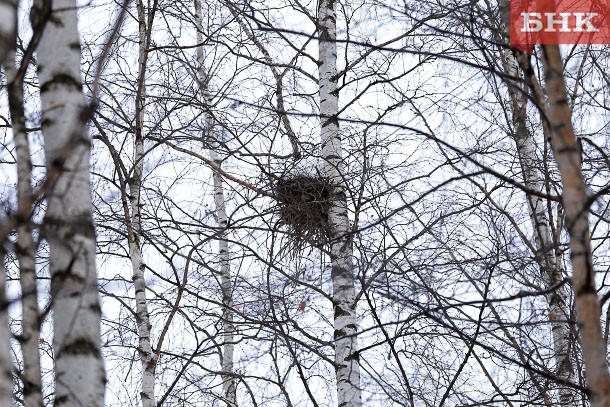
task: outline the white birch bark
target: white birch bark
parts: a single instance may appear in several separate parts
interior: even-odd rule
[[[25,134],[24,129],[23,100],[22,83],[15,83],[14,79],[15,73],[15,57],[17,26],[17,11],[18,1],[0,0],[0,46],[0,65],[4,65],[9,95],[9,108],[11,112],[11,118],[15,143],[18,157],[18,200],[19,204],[18,213],[22,214],[21,208],[25,204],[19,195],[19,188],[23,180],[22,171],[24,163],[20,154],[23,150],[21,142],[22,138],[17,135],[21,133]],[[8,303],[6,293],[5,252],[0,241],[0,405],[12,406],[13,383],[12,376],[12,365],[10,343],[10,332],[8,314]],[[23,373],[24,391],[24,403],[26,407],[31,405],[32,398],[28,399],[25,393],[29,379],[26,375],[28,370],[26,365]],[[19,238],[23,235],[18,231],[17,248],[21,247],[24,242]],[[18,112],[13,111],[18,105]],[[26,305],[24,303],[24,318]],[[24,349],[24,359],[27,352]],[[36,347],[36,356],[39,351]],[[38,378],[41,373],[38,369]],[[30,158],[28,154],[27,158],[28,162]],[[22,116],[20,120],[17,116]]]
[[[545,296],[549,307],[549,315],[553,344],[555,367],[555,374],[561,379],[568,381],[573,379],[573,369],[570,357],[571,341],[569,297],[564,285]],[[531,195],[527,197],[531,222],[535,232],[535,240],[537,252],[537,258],[545,288],[553,287],[560,283],[563,278],[561,265],[556,262],[554,246],[546,204],[542,198]],[[525,185],[537,191],[543,192],[542,174],[537,173],[537,168],[534,161],[536,156],[531,135],[526,128],[521,128],[515,140],[521,163]],[[577,401],[576,392],[562,385],[559,389],[559,405],[571,405]],[[522,134],[528,135],[521,139]]]
[[[148,31],[151,19],[147,25],[147,14],[143,1],[137,0],[137,6],[139,29],[138,80],[137,84],[134,144],[134,160],[133,171],[129,180],[130,219],[127,219],[129,253],[132,265],[132,277],[134,285],[136,308],[135,314],[138,331],[138,351],[141,363],[142,379],[140,398],[143,407],[155,407],[155,378],[156,362],[151,343],[151,324],[146,295],[145,271],[146,267],[143,256],[140,236],[142,231],[141,212],[142,205],[141,198],[142,178],[144,166],[144,123],[146,92],[145,78],[147,66]]]
[[[545,192],[545,178],[540,168],[541,163],[536,154],[536,142],[532,134],[527,127],[527,89],[517,90],[521,85],[514,82],[509,90],[513,120],[514,139],[525,185],[531,190]],[[540,274],[546,289],[555,286],[563,279],[563,271],[561,259],[556,256],[554,237],[547,206],[543,198],[527,193],[528,209],[533,230],[536,249],[536,260],[540,268]],[[566,287],[563,286],[545,296],[549,307],[555,366],[555,374],[561,379],[569,382],[573,377],[574,370],[570,355],[572,348],[570,321],[570,305],[569,294]],[[519,63],[513,54],[509,51],[502,51],[501,56],[505,73],[515,78],[519,78]],[[576,392],[565,386],[561,386],[558,391],[558,397],[559,405],[570,405],[576,402]],[[498,0],[504,33],[508,38],[509,6],[508,0]],[[548,127],[544,126],[546,135]]]
[[[221,369],[223,376],[223,394],[227,407],[237,407],[236,391],[237,385],[236,379],[233,374],[234,342],[234,335],[232,289],[232,283],[230,269],[230,255],[227,237],[228,220],[226,209],[223,182],[221,174],[217,171],[213,171],[214,198],[218,228],[217,236],[219,251],[219,271],[221,279],[221,287],[223,310],[222,352]],[[215,121],[212,111],[212,100],[209,90],[210,79],[205,71],[204,58],[204,46],[200,45],[196,50],[198,70],[198,79],[206,106],[205,121],[206,141],[209,147],[208,153],[211,160],[219,170],[222,166],[222,160],[216,149],[219,145],[218,141],[215,136]],[[203,44],[203,19],[201,1],[195,0],[195,9],[197,29],[197,44]]]
[[[237,406],[236,393],[237,383],[233,375],[234,343],[234,335],[232,289],[232,283],[230,269],[230,255],[227,237],[228,218],[226,212],[224,191],[222,178],[220,174],[213,171],[214,196],[218,228],[218,242],[219,252],[222,301],[223,306],[222,315],[223,324],[222,339],[223,346],[221,368],[223,375],[223,391],[226,403],[228,407],[232,407]],[[212,115],[208,112],[206,115],[206,129],[209,139],[214,137],[210,134],[214,132],[214,123]],[[220,168],[222,164],[220,157],[213,147],[209,151],[210,160]],[[210,146],[214,145],[210,142]]]
[[[30,217],[32,208],[31,163],[29,147],[25,124],[25,116],[23,102],[23,78],[17,76],[17,72],[15,56],[16,45],[17,16],[16,12],[17,2],[0,2],[0,19],[6,23],[2,25],[2,29],[7,31],[0,34],[0,63],[4,62],[12,129],[17,161],[17,193],[18,205],[17,214],[20,220],[17,226],[16,252],[20,274],[22,317],[21,323],[22,331],[18,338],[20,343],[23,363],[23,370],[21,374],[21,380],[23,384],[23,402],[25,407],[35,407],[42,406],[41,380],[39,346],[39,321],[38,300],[36,284],[35,253]]]
[[[329,230],[331,250],[331,276],[333,287],[334,328],[335,350],[335,364],[338,407],[352,407],[361,406],[360,371],[357,343],[357,331],[358,325],[356,311],[354,273],[352,261],[353,250],[347,209],[346,189],[343,175],[342,146],[337,115],[338,111],[336,26],[335,0],[320,0],[318,10],[319,54],[319,85],[322,155],[324,162],[322,171],[335,185],[329,216]]]
[[[12,406],[13,385],[12,374],[12,365],[10,343],[10,333],[8,315],[8,303],[6,295],[5,253],[0,244],[0,406]]]
[[[30,220],[32,207],[31,171],[32,167],[28,140],[25,125],[25,116],[23,104],[23,79],[17,76],[14,53],[10,56],[5,64],[11,121],[17,159],[17,173],[18,177],[17,188],[18,207],[17,211],[20,221],[17,227],[17,234],[16,251],[20,274],[22,317],[22,331],[19,339],[23,360],[23,371],[22,375],[24,403],[26,407],[33,407],[42,406],[41,377],[39,347],[40,329],[35,261],[36,251],[34,245]]]
[[[532,134],[527,127],[527,90],[523,89],[521,94],[514,89],[509,89],[513,119],[514,139],[525,185],[530,189],[535,191],[544,192],[544,175],[540,169],[540,161],[536,155],[536,143]],[[555,245],[547,206],[544,199],[535,195],[527,194],[528,209],[533,230],[536,249],[536,260],[540,268],[540,275],[546,289],[550,288],[560,283],[563,278],[561,264],[557,262],[556,254],[554,249]],[[573,378],[574,371],[570,357],[571,341],[569,296],[566,288],[562,286],[545,296],[548,303],[554,354],[555,374],[561,379],[567,381]],[[518,64],[514,57],[508,53],[501,53],[505,72],[510,76],[519,77]],[[570,405],[577,401],[575,391],[565,386],[561,386],[558,391],[558,397],[559,405]]]
[[[106,381],[100,345],[100,323],[101,313],[98,292],[95,258],[96,251],[95,232],[92,215],[91,189],[89,170],[91,140],[85,126],[90,112],[84,98],[80,73],[80,46],[77,25],[77,8],[75,0],[53,0],[52,5],[53,10],[44,30],[38,49],[38,69],[40,85],[42,114],[42,129],[44,137],[47,172],[50,188],[47,192],[47,210],[42,231],[49,244],[52,299],[53,305],[55,371],[56,378],[55,406],[103,406]]]
[[[551,132],[551,144],[562,179],[562,200],[565,213],[566,225],[570,238],[570,253],[573,269],[572,285],[575,295],[575,304],[579,321],[583,358],[585,363],[587,384],[591,392],[591,407],[610,406],[610,378],[606,356],[606,345],[603,339],[599,316],[600,306],[597,294],[591,247],[591,237],[589,229],[586,187],[581,170],[581,159],[579,147],[575,136],[565,83],[563,67],[560,51],[558,45],[543,45],[543,65],[545,77],[545,88],[548,101],[548,110],[547,115]]]

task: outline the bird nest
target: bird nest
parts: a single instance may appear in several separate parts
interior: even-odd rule
[[[278,207],[279,223],[287,227],[296,249],[302,249],[304,244],[308,243],[315,246],[323,246],[328,239],[328,232],[329,228],[328,219],[333,190],[333,186],[328,178],[305,175],[291,175],[277,179],[274,186]]]

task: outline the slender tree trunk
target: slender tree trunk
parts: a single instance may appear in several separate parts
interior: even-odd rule
[[[139,29],[138,80],[137,84],[134,147],[134,162],[133,171],[128,181],[131,216],[127,223],[128,227],[128,236],[129,252],[132,265],[132,278],[134,283],[136,307],[136,322],[138,330],[138,352],[140,357],[142,373],[142,385],[140,396],[143,407],[155,407],[155,376],[156,364],[150,339],[151,325],[146,296],[145,271],[146,267],[143,256],[140,236],[142,231],[141,212],[142,205],[141,194],[144,157],[144,122],[146,91],[145,78],[148,55],[147,50],[150,36],[149,31],[152,27],[152,17],[147,20],[145,7],[142,0],[138,0],[137,5]]]
[[[39,318],[35,263],[35,251],[30,220],[32,207],[31,162],[28,140],[25,125],[25,116],[23,102],[23,78],[17,75],[16,60],[15,60],[17,20],[16,10],[17,2],[0,3],[0,10],[4,11],[1,18],[8,23],[5,28],[14,31],[8,35],[2,35],[0,57],[4,62],[14,143],[16,151],[18,180],[17,187],[18,208],[17,213],[20,221],[17,227],[17,234],[16,251],[20,273],[22,316],[22,332],[19,338],[24,366],[21,378],[23,383],[23,402],[26,407],[35,407],[42,406],[41,380],[39,346],[39,331],[40,327]]]
[[[225,401],[228,407],[237,406],[236,392],[237,383],[233,373],[234,335],[232,289],[233,291],[230,269],[230,255],[227,237],[228,219],[226,211],[224,190],[222,176],[217,171],[213,171],[214,197],[218,227],[218,238],[221,286],[223,309],[223,345],[221,365],[221,369],[223,376],[223,390]],[[209,90],[210,79],[205,71],[204,58],[204,46],[202,45],[196,49],[198,65],[198,78],[205,102],[206,107],[205,118],[205,128],[210,160],[220,169],[222,165],[222,161],[216,149],[220,146],[215,134],[215,121],[212,111],[212,100]],[[200,0],[195,0],[197,32],[197,44],[203,44],[203,23],[202,8]]]
[[[352,261],[353,249],[347,208],[346,189],[343,175],[342,146],[338,120],[337,58],[336,35],[336,13],[334,0],[320,0],[318,11],[319,53],[319,84],[322,156],[324,161],[323,172],[334,184],[333,199],[329,213],[329,230],[331,250],[331,276],[333,288],[334,327],[335,349],[335,368],[336,374],[338,407],[352,407],[361,406],[360,372],[357,342],[357,331],[358,325],[356,311],[354,273]]]
[[[551,324],[555,365],[555,374],[561,379],[568,381],[573,378],[573,369],[570,354],[572,347],[570,323],[570,302],[567,289],[563,286],[546,295],[546,299],[549,307],[549,317]],[[541,277],[546,288],[556,286],[563,279],[561,267],[556,260],[551,228],[546,205],[543,199],[529,194],[528,198],[530,217],[535,234],[536,252],[537,261],[540,267]],[[515,138],[526,186],[538,191],[542,192],[543,182],[535,166],[535,153],[532,136],[524,126],[525,117],[517,129],[517,134]],[[576,393],[566,386],[561,386],[558,391],[560,405],[573,405],[576,401]]]
[[[544,192],[544,176],[540,169],[540,161],[536,155],[536,143],[532,134],[527,127],[527,89],[521,89],[521,93],[516,88],[509,87],[509,92],[513,119],[514,139],[525,185],[532,190]],[[540,268],[540,275],[546,289],[555,286],[563,279],[561,264],[557,262],[551,222],[548,215],[548,208],[544,200],[539,196],[527,194],[528,207],[532,226],[535,235],[536,255],[536,260]],[[570,302],[567,290],[563,286],[546,295],[551,325],[555,365],[555,374],[562,380],[569,381],[573,376],[574,371],[570,357],[571,344],[570,313]],[[502,52],[502,59],[505,73],[514,77],[519,77],[518,64],[515,58],[507,52]],[[561,386],[558,391],[560,405],[572,405],[576,400],[576,395],[573,390],[565,386]],[[521,85],[512,83],[516,87]]]
[[[232,407],[237,406],[236,393],[237,383],[233,375],[234,335],[232,289],[232,283],[230,271],[230,254],[228,246],[227,235],[228,220],[226,212],[224,191],[222,179],[221,175],[213,171],[214,196],[217,220],[219,230],[218,234],[221,286],[223,309],[223,347],[221,367],[224,376],[223,381],[223,387],[224,395],[227,406]],[[212,115],[208,112],[206,115],[206,129],[209,139],[213,138],[213,134],[214,127]],[[221,168],[222,162],[214,148],[210,148],[209,153],[211,161]],[[213,145],[211,141],[208,142]]]
[[[5,253],[0,243],[0,405],[5,406],[12,406],[13,385],[11,352],[10,347],[10,333],[8,315],[8,301],[6,295]]]
[[[588,203],[585,184],[581,170],[581,156],[572,124],[571,112],[568,103],[560,51],[558,45],[543,45],[543,63],[545,78],[545,88],[548,101],[548,119],[551,132],[551,144],[561,176],[563,189],[562,199],[566,220],[566,226],[570,236],[570,253],[573,269],[572,283],[575,294],[575,303],[580,325],[580,336],[588,386],[591,390],[592,407],[610,406],[610,376],[606,359],[606,345],[603,340],[599,316],[600,306],[597,295],[591,248],[591,239],[588,221]]]
[[[0,405],[7,406],[12,406],[12,400],[13,388],[12,365],[10,343],[10,332],[8,314],[8,307],[9,305],[6,294],[5,251],[3,245],[5,243],[0,241]],[[17,22],[17,1],[4,0],[0,2],[0,19],[3,23],[0,26],[0,66],[8,61],[5,67],[5,72],[9,88],[9,104],[11,108],[15,102],[12,100],[10,80],[9,77],[14,75],[14,54],[16,46]],[[11,120],[15,122],[15,115],[11,111]],[[16,132],[13,122],[13,132]],[[21,102],[21,111],[24,108]]]
[[[20,273],[22,313],[22,332],[19,339],[21,346],[24,367],[22,376],[23,386],[24,406],[42,406],[41,380],[39,346],[40,327],[35,262],[36,249],[34,245],[30,220],[32,207],[31,171],[32,167],[28,140],[25,125],[25,116],[23,104],[23,81],[21,77],[17,77],[14,52],[4,65],[8,83],[9,107],[17,160],[18,184],[17,182],[18,214],[20,221],[17,227],[17,238],[16,251]]]
[[[90,113],[83,94],[80,73],[80,47],[78,31],[77,6],[75,0],[54,0],[52,4],[53,11],[45,28],[38,49],[38,67],[41,97],[42,123],[48,179],[53,180],[47,193],[47,210],[42,231],[49,244],[52,299],[53,305],[55,365],[56,379],[55,406],[103,406],[106,381],[100,343],[100,321],[101,315],[95,265],[96,244],[92,210],[89,155],[92,144],[85,124]]]
[[[541,163],[536,154],[536,143],[532,134],[527,127],[527,114],[528,90],[519,83],[513,82],[509,87],[514,133],[514,139],[525,185],[532,190],[544,192],[545,177],[540,168]],[[527,194],[528,207],[536,244],[536,260],[540,268],[541,277],[546,289],[556,285],[564,278],[561,258],[557,256],[553,230],[548,212],[550,210],[542,198],[531,194]],[[574,370],[569,351],[573,351],[570,323],[570,302],[568,289],[562,286],[546,296],[551,324],[555,366],[555,374],[561,379],[569,382],[573,377]],[[515,78],[520,78],[518,57],[508,51],[500,51],[505,73]],[[576,402],[576,391],[562,385],[558,391],[559,405],[571,405]],[[508,38],[509,16],[509,4],[507,0],[499,0],[502,29],[505,38]],[[525,79],[526,72],[522,69],[526,83],[538,79],[530,77]],[[549,134],[549,127],[544,123],[545,140]],[[546,109],[543,104],[540,109]],[[531,95],[536,99],[536,94]],[[541,116],[543,123],[545,118]]]

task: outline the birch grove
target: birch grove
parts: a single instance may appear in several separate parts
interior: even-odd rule
[[[0,1],[0,250],[0,406],[240,406],[299,407],[539,405],[599,407],[610,404],[610,379],[607,350],[610,333],[610,219],[610,153],[608,44],[535,45],[526,52],[510,44],[510,2],[282,1],[102,2],[76,3],[71,0],[38,1],[31,3]]]

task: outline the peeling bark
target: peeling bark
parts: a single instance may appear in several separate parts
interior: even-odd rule
[[[52,4],[53,11],[45,27],[38,49],[38,71],[41,91],[42,129],[44,137],[47,177],[55,180],[47,194],[47,210],[43,226],[43,232],[50,249],[51,290],[53,306],[55,366],[56,378],[55,406],[103,406],[106,381],[100,342],[100,323],[101,313],[98,292],[95,258],[96,251],[95,232],[92,214],[91,185],[89,176],[91,140],[86,127],[90,112],[83,95],[80,73],[80,51],[76,3],[72,0],[54,0]]]
[[[357,343],[357,331],[358,327],[355,298],[355,281],[352,259],[353,255],[344,179],[343,175],[342,146],[338,120],[337,55],[336,36],[336,13],[334,0],[321,0],[318,10],[319,54],[319,86],[322,154],[324,162],[322,172],[335,184],[334,197],[329,213],[329,223],[331,247],[331,276],[333,287],[334,328],[335,350],[335,368],[336,374],[338,407],[354,407],[361,406],[360,371]]]

